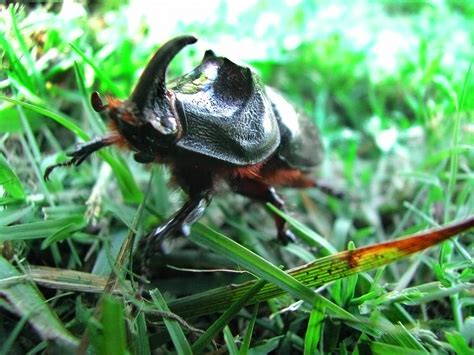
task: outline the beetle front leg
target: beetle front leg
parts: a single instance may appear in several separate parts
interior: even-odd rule
[[[47,182],[49,180],[49,176],[54,169],[62,166],[67,167],[72,165],[77,166],[81,164],[86,158],[96,151],[101,149],[114,143],[115,141],[114,137],[110,136],[105,136],[94,139],[86,143],[80,145],[72,152],[66,154],[72,158],[67,161],[49,166],[45,171],[44,178]]]
[[[283,200],[277,193],[274,187],[254,180],[246,179],[237,179],[232,182],[232,189],[236,192],[247,197],[257,200],[264,203],[268,202],[272,204],[280,210],[284,212],[285,210],[285,205]],[[277,229],[277,237],[279,241],[286,245],[289,242],[295,242],[296,239],[293,233],[287,228],[286,221],[281,217],[279,215],[273,214],[273,218]]]

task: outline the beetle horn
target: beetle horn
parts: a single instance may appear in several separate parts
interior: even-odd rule
[[[142,110],[149,97],[161,98],[164,96],[166,88],[165,85],[166,71],[169,64],[176,54],[187,45],[195,43],[198,40],[193,36],[179,36],[169,41],[162,45],[152,58],[142,74],[137,85],[134,90],[131,96],[131,101],[135,103],[138,110]]]

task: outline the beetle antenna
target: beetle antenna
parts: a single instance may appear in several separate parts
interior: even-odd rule
[[[107,109],[108,105],[106,104],[104,105],[102,98],[101,98],[99,93],[97,91],[93,91],[90,98],[91,104],[91,105],[96,112],[101,112]]]

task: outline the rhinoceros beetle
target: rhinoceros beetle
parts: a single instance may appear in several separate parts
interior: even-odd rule
[[[201,217],[218,187],[224,182],[235,192],[265,203],[270,202],[282,210],[285,205],[272,186],[285,186],[302,188],[316,186],[316,182],[304,174],[320,163],[323,149],[316,128],[275,90],[264,86],[259,78],[250,68],[237,65],[226,58],[217,56],[210,50],[206,51],[201,63],[192,71],[165,84],[167,67],[175,55],[186,46],[198,40],[191,36],[180,36],[169,41],[158,50],[145,69],[129,99],[124,101],[109,97],[105,105],[96,92],[91,95],[91,104],[97,112],[106,111],[111,122],[111,129],[108,135],[81,145],[69,155],[71,160],[51,166],[45,171],[45,180],[54,168],[61,166],[79,165],[93,152],[110,145],[124,147],[134,152],[134,159],[141,163],[154,163],[165,164],[170,168],[174,182],[182,188],[189,198],[179,211],[149,234],[146,239],[189,234],[191,225]],[[274,215],[279,238],[283,243],[294,238],[282,218]]]

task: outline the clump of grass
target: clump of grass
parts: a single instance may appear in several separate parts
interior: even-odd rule
[[[145,353],[156,350],[188,353],[226,347],[229,353],[292,353],[395,352],[472,352],[472,237],[456,239],[402,262],[355,274],[322,287],[316,297],[303,278],[282,272],[340,251],[386,241],[474,214],[473,141],[474,84],[472,66],[473,13],[469,2],[449,1],[395,6],[390,2],[323,5],[301,0],[295,9],[282,0],[245,9],[222,3],[215,9],[194,9],[188,13],[159,10],[157,17],[166,12],[167,26],[149,17],[150,7],[141,13],[133,1],[128,5],[109,3],[86,7],[73,3],[26,8],[19,6],[1,7],[0,138],[0,275],[1,310],[3,322],[0,326],[1,352],[39,352],[49,347],[71,348],[90,345],[98,351]],[[339,200],[313,190],[285,191],[294,230],[301,243],[284,247],[275,243],[273,225],[263,209],[235,196],[217,197],[202,222],[213,229],[197,225],[189,241],[153,262],[156,272],[151,301],[135,299],[136,282],[130,271],[128,248],[122,248],[170,214],[179,206],[180,193],[167,186],[168,172],[160,168],[146,169],[122,152],[108,150],[82,164],[80,168],[55,171],[49,183],[41,178],[46,166],[62,160],[75,143],[103,133],[107,124],[91,109],[87,98],[93,89],[123,98],[128,95],[145,63],[157,46],[172,35],[193,32],[218,53],[251,62],[265,82],[281,89],[318,124],[327,154],[317,176],[346,191],[350,198]],[[170,76],[178,75],[198,63],[203,47],[188,50],[173,62]],[[210,301],[214,295],[226,295],[223,290],[240,292],[222,316]],[[218,14],[210,24],[202,25],[200,10]],[[191,302],[176,315],[171,313],[190,300],[208,307],[200,314]],[[259,307],[242,305],[263,292]],[[277,298],[264,297],[266,290],[285,289]],[[265,279],[241,288],[230,285]],[[107,287],[108,296],[94,294]],[[179,318],[194,309],[194,317]]]

